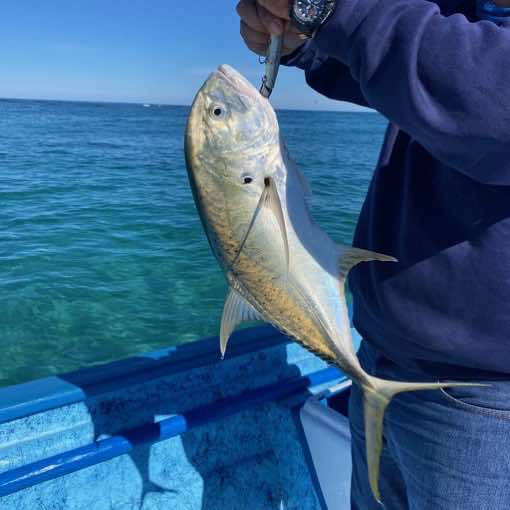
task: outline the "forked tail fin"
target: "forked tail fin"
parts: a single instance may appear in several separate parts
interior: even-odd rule
[[[368,472],[369,482],[374,498],[381,504],[381,498],[379,490],[378,483],[382,445],[383,419],[385,410],[392,397],[401,392],[421,390],[439,389],[447,387],[470,386],[485,386],[487,385],[472,383],[423,383],[405,382],[385,380],[370,376],[367,384],[362,385],[365,435]]]

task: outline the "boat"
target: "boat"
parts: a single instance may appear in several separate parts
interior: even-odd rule
[[[349,496],[351,465],[347,405],[351,383],[343,374],[271,327],[266,325],[239,330],[232,336],[226,358],[220,360],[218,338],[209,338],[97,366],[0,389],[0,510],[7,510],[107,510],[157,510],[166,509],[249,510],[298,508],[302,510],[345,510],[350,508]]]

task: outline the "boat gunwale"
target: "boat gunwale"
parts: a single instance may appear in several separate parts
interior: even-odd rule
[[[221,362],[218,337],[213,336],[179,345],[130,357],[107,363],[74,371],[0,388],[0,424],[4,423],[60,407],[81,402],[90,397],[188,370],[202,367]],[[262,325],[237,331],[229,344],[229,351],[224,363],[231,359],[280,345],[290,343],[290,339],[269,325]]]
[[[300,397],[301,404],[307,397],[309,389],[336,381],[347,381],[346,377],[336,368],[330,366],[305,375],[296,376],[269,384],[238,395],[228,397],[187,411],[182,414],[176,414],[158,421],[145,423],[138,426],[75,448],[0,473],[0,498],[39,484],[95,465],[128,453],[137,446],[145,444],[153,444],[179,435],[193,429],[266,403],[283,401],[292,395]]]

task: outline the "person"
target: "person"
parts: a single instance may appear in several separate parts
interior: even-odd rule
[[[289,0],[242,0],[237,6],[244,43],[256,53],[265,54],[269,34],[285,34],[282,64],[303,69],[307,83],[324,96],[373,108],[390,120],[381,152],[359,219],[353,245],[397,257],[398,264],[361,264],[350,273],[349,283],[353,296],[353,322],[364,339],[358,355],[367,372],[387,379],[479,381],[487,386],[399,394],[387,409],[384,426],[384,442],[379,483],[383,503],[388,510],[490,510],[510,508],[510,93],[510,0],[481,1],[463,0],[337,0],[333,11],[310,38],[289,22]],[[360,390],[353,386],[350,407],[353,467],[351,498],[353,509],[366,510],[379,508],[368,487]]]

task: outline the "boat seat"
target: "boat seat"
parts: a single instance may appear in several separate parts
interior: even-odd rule
[[[327,510],[350,510],[350,487],[352,466],[351,461],[351,452],[349,422],[345,415],[329,406],[325,401],[315,397],[310,397],[300,410],[299,417],[304,434],[304,438],[310,455],[310,459],[316,474],[316,480],[323,498],[323,504]],[[334,406],[345,412],[349,391],[342,391],[340,406]]]

